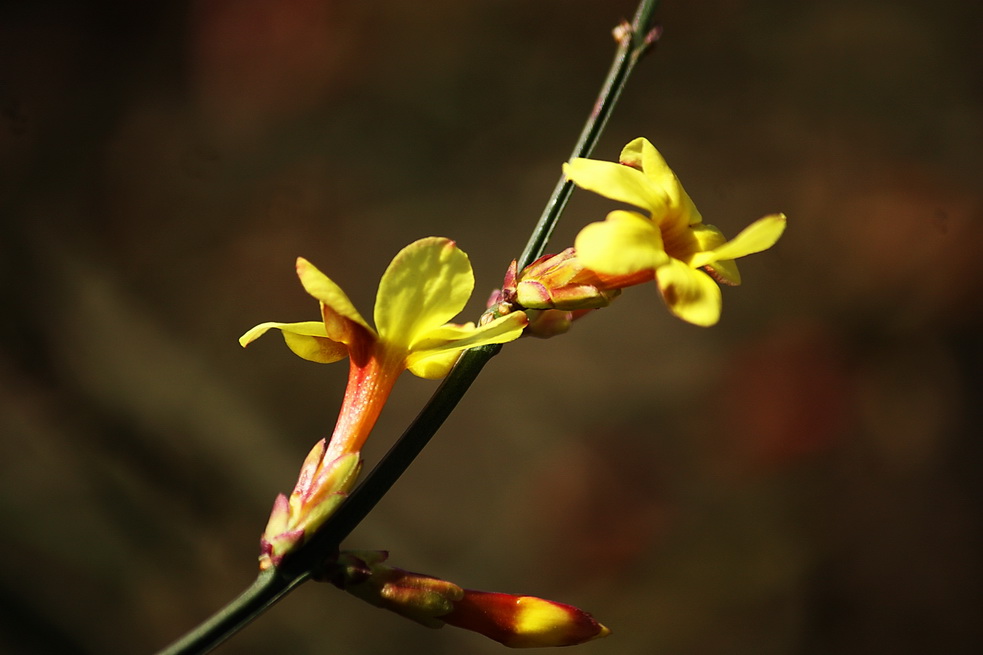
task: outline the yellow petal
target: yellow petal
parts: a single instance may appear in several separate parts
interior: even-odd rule
[[[741,281],[740,273],[735,262],[731,260],[716,260],[713,250],[726,242],[726,238],[719,229],[712,225],[704,224],[694,225],[686,229],[686,239],[677,239],[673,246],[681,246],[674,249],[667,247],[667,253],[694,268],[706,267],[713,278],[719,282],[733,286],[739,285]]]
[[[669,258],[663,247],[661,232],[653,222],[634,212],[618,210],[609,213],[605,221],[592,223],[583,228],[576,238],[575,245],[576,254],[585,267],[606,275],[628,275],[639,271],[655,269],[668,262]]]
[[[710,254],[714,258],[703,263],[693,262],[693,266],[700,266],[720,260],[731,260],[766,250],[776,243],[784,231],[786,224],[786,217],[782,214],[774,214],[759,219],[744,229],[733,239],[714,248]]]
[[[718,260],[705,266],[708,273],[718,282],[731,286],[737,286],[741,284],[742,278],[737,263],[733,260]]]
[[[523,312],[514,312],[477,327],[472,324],[460,325],[447,324],[430,331],[425,338],[412,345],[412,351],[407,358],[407,367],[413,374],[426,379],[439,379],[446,375],[455,362],[460,351],[471,347],[509,342],[518,338],[529,321]]]
[[[370,332],[374,332],[357,310],[340,287],[304,258],[298,258],[296,264],[297,274],[306,291],[312,296],[321,302],[327,336],[342,343],[350,343],[351,335],[351,326],[347,323],[352,322],[361,326]]]
[[[445,378],[462,353],[459,349],[435,354],[430,354],[425,352],[412,354],[409,360],[411,362],[406,369],[421,379],[436,380]]]
[[[724,243],[725,237],[713,226],[704,224],[688,225],[684,222],[680,222],[668,228],[660,227],[666,253],[671,257],[682,261],[688,265],[693,266],[693,259],[705,251],[709,251],[716,246]]]
[[[399,252],[388,267],[379,285],[375,308],[375,322],[381,339],[390,346],[405,348],[408,352],[414,343],[451,319],[464,308],[473,289],[474,280],[469,258],[450,239],[430,237],[412,243]]]
[[[726,238],[720,230],[714,226],[709,224],[701,224],[689,228],[694,240],[697,253],[704,253],[713,250],[726,242]],[[689,265],[694,266],[693,261],[687,261]]]
[[[653,219],[659,222],[664,231],[671,230],[675,226],[695,225],[702,222],[702,217],[676,175],[668,165],[659,151],[646,139],[640,137],[629,143],[622,151],[620,158],[621,163],[638,169],[643,172],[651,187],[662,191],[666,199],[666,209],[660,214],[653,214]]]
[[[563,166],[565,176],[580,187],[611,199],[635,206],[656,215],[664,213],[668,200],[665,190],[652,184],[643,172],[618,163],[578,158]]]
[[[681,261],[673,259],[666,265],[659,268],[656,272],[656,281],[669,310],[683,320],[699,326],[711,326],[718,322],[721,310],[721,292],[716,283],[706,274],[701,271],[691,268]]]
[[[620,154],[620,163],[641,170],[652,183],[663,188],[667,188],[673,185],[678,185],[678,180],[659,151],[645,137],[639,137],[625,146]]]
[[[281,330],[284,339],[288,347],[297,355],[307,360],[322,363],[330,363],[341,360],[348,355],[348,349],[344,344],[332,340],[327,337],[323,322],[311,322],[289,323],[268,322],[256,326],[245,333],[239,340],[240,344],[244,347],[257,339],[271,329]]]

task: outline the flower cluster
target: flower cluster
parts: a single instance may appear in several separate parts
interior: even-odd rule
[[[296,271],[305,290],[319,302],[321,320],[296,323],[262,322],[239,338],[244,347],[270,330],[279,330],[290,350],[304,359],[325,364],[349,358],[348,383],[333,434],[317,443],[306,458],[291,496],[278,495],[261,541],[260,567],[275,567],[310,538],[347,496],[361,469],[360,451],[402,371],[430,379],[444,378],[464,349],[482,345],[506,343],[525,333],[546,338],[566,331],[575,319],[611,303],[624,288],[654,281],[671,313],[691,323],[708,327],[720,319],[721,293],[717,283],[736,285],[742,281],[734,259],[770,248],[785,230],[785,216],[777,214],[758,219],[729,242],[713,225],[707,225],[658,151],[645,139],[635,139],[623,149],[619,163],[578,159],[564,165],[565,175],[577,185],[636,208],[616,210],[580,231],[572,248],[540,258],[519,271],[515,261],[478,325],[449,323],[466,304],[475,286],[470,261],[452,240],[433,237],[415,241],[397,254],[380,280],[374,312],[374,327],[364,319],[341,288],[306,260],[297,259]],[[579,608],[534,597],[468,590],[446,581],[388,566],[385,551],[345,552],[328,559],[323,577],[360,598],[433,628],[449,624],[475,631],[511,647],[565,646],[605,636],[611,632]]]

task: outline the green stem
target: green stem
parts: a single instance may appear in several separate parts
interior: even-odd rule
[[[386,455],[338,509],[307,542],[286,557],[278,567],[261,573],[253,584],[213,616],[162,651],[158,655],[186,655],[206,653],[233,635],[299,585],[320,573],[330,555],[336,552],[341,542],[368,514],[419,454],[454,409],[487,362],[501,350],[501,345],[476,347],[465,352],[420,413]],[[652,16],[660,0],[641,0],[632,22],[621,27],[616,55],[593,110],[570,157],[589,157],[638,59],[652,44],[657,36]],[[572,184],[561,177],[519,260],[520,270],[543,254],[554,227],[572,191]]]
[[[269,569],[260,573],[254,582],[237,597],[207,620],[169,646],[158,653],[158,655],[183,655],[193,653],[206,653],[219,645],[307,579],[308,576],[286,576],[276,569]]]
[[[640,57],[653,45],[659,34],[659,29],[654,27],[652,15],[660,0],[642,0],[630,25],[623,24],[619,35],[616,56],[605,80],[593,111],[587,121],[569,159],[590,156],[614,108],[627,81]],[[522,269],[544,254],[546,246],[556,224],[574,188],[570,181],[561,176],[518,261],[518,271]]]

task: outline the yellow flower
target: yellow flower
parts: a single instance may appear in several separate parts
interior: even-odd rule
[[[339,286],[302,257],[297,260],[297,272],[304,289],[320,303],[322,320],[296,323],[264,322],[245,333],[239,340],[244,347],[271,329],[279,329],[288,347],[297,355],[313,362],[330,363],[349,357],[349,380],[336,425],[329,442],[316,445],[306,460],[297,483],[289,499],[281,495],[276,502],[262,542],[261,568],[279,564],[283,556],[308,539],[339,503],[353,483],[359,467],[358,454],[376,422],[399,375],[406,369],[419,377],[434,379],[446,376],[462,350],[479,345],[504,343],[519,338],[528,320],[523,312],[515,312],[477,327],[471,323],[460,325],[447,322],[464,308],[474,287],[473,273],[467,255],[448,239],[431,237],[414,242],[399,252],[389,265],[379,284],[374,314],[376,329],[369,325]]]
[[[481,326],[452,324],[447,322],[463,309],[473,290],[474,278],[468,257],[452,240],[430,236],[412,243],[397,254],[383,275],[378,289],[374,313],[375,329],[360,315],[344,292],[333,281],[304,259],[297,259],[297,273],[306,291],[321,303],[322,322],[285,323],[269,322],[254,327],[240,338],[240,344],[246,346],[270,329],[280,329],[288,347],[299,356],[314,362],[331,363],[348,356],[350,360],[350,378],[338,423],[330,440],[326,459],[360,449],[398,375],[404,370],[429,380],[446,376],[462,350],[475,346],[509,342],[519,337],[528,320],[522,312],[507,315]]]
[[[589,224],[578,235],[575,244],[576,255],[584,266],[605,275],[624,276],[651,270],[668,308],[680,318],[696,325],[709,326],[719,321],[722,294],[714,281],[737,286],[741,280],[735,259],[767,249],[778,240],[785,228],[785,215],[769,215],[754,222],[729,242],[716,227],[704,223],[695,205],[661,155],[647,139],[639,138],[624,146],[619,163],[578,158],[563,166],[568,178],[581,187],[646,211],[648,216],[635,211],[619,210],[609,213],[605,221]]]

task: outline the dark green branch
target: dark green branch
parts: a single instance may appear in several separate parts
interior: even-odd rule
[[[638,6],[632,23],[619,26],[616,36],[618,40],[617,53],[603,85],[594,109],[589,117],[571,154],[570,159],[590,156],[607,122],[634,67],[641,56],[653,45],[659,34],[659,29],[654,26],[652,15],[659,2],[655,0],[643,0]],[[519,271],[544,254],[547,244],[555,226],[573,190],[573,184],[561,176],[518,262]]]
[[[308,576],[284,576],[274,568],[260,573],[254,582],[236,598],[204,622],[162,651],[157,655],[183,655],[195,653],[206,653],[222,643],[296,587],[306,580]]]

